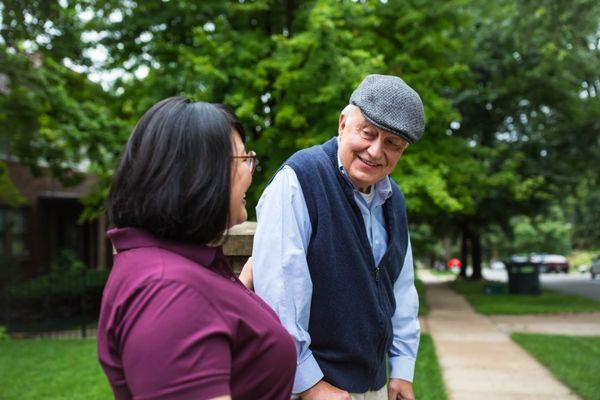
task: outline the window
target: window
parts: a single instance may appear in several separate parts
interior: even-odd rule
[[[11,258],[17,258],[21,259],[29,256],[29,251],[26,244],[27,224],[27,219],[25,210],[21,209],[5,208],[0,208],[0,256]]]

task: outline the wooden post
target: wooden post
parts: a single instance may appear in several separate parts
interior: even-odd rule
[[[253,240],[254,234],[256,230],[256,222],[249,221],[242,224],[235,226],[228,231],[227,239],[223,245],[223,252],[226,255],[233,270],[236,274],[240,273],[243,266],[252,254]]]

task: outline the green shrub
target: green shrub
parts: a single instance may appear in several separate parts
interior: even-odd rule
[[[80,324],[92,322],[97,318],[103,289],[109,274],[108,270],[87,269],[83,263],[70,251],[64,251],[59,259],[53,263],[46,274],[17,283],[15,282],[6,290],[5,321],[0,321],[6,325],[10,331],[49,330],[60,330],[63,325],[76,326]]]
[[[6,327],[0,325],[0,342],[10,340],[10,336],[8,335]]]
[[[94,270],[86,269],[84,264],[69,250],[64,250],[59,259],[51,265],[50,271],[46,274],[23,282],[10,288],[8,292],[11,297],[16,300],[33,300],[49,297],[70,297],[79,296],[90,290],[101,288],[103,287],[108,277],[108,270]]]

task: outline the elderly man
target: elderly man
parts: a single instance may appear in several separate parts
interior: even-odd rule
[[[303,399],[413,399],[412,381],[419,340],[418,299],[414,284],[413,262],[407,226],[405,203],[402,193],[389,176],[407,147],[419,139],[424,129],[423,106],[418,94],[397,76],[368,75],[354,92],[339,119],[338,135],[321,145],[298,151],[285,162],[264,192],[257,207],[258,224],[253,252],[255,290],[277,311],[282,323],[295,339],[298,356],[298,365],[293,392]],[[388,361],[390,381],[386,383]]]

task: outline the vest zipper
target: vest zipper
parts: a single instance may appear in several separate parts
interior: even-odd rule
[[[377,303],[379,307],[382,316],[385,316],[383,305],[382,306],[381,294],[382,290],[380,286],[381,272],[381,268],[378,264],[375,269],[375,276],[377,296]],[[379,371],[379,363],[373,367],[375,368],[370,372],[369,387],[374,390],[374,382],[376,378]],[[377,357],[384,351],[383,347],[387,340],[387,331],[384,329],[384,334],[377,345]],[[387,324],[384,320],[384,327],[387,328]]]

